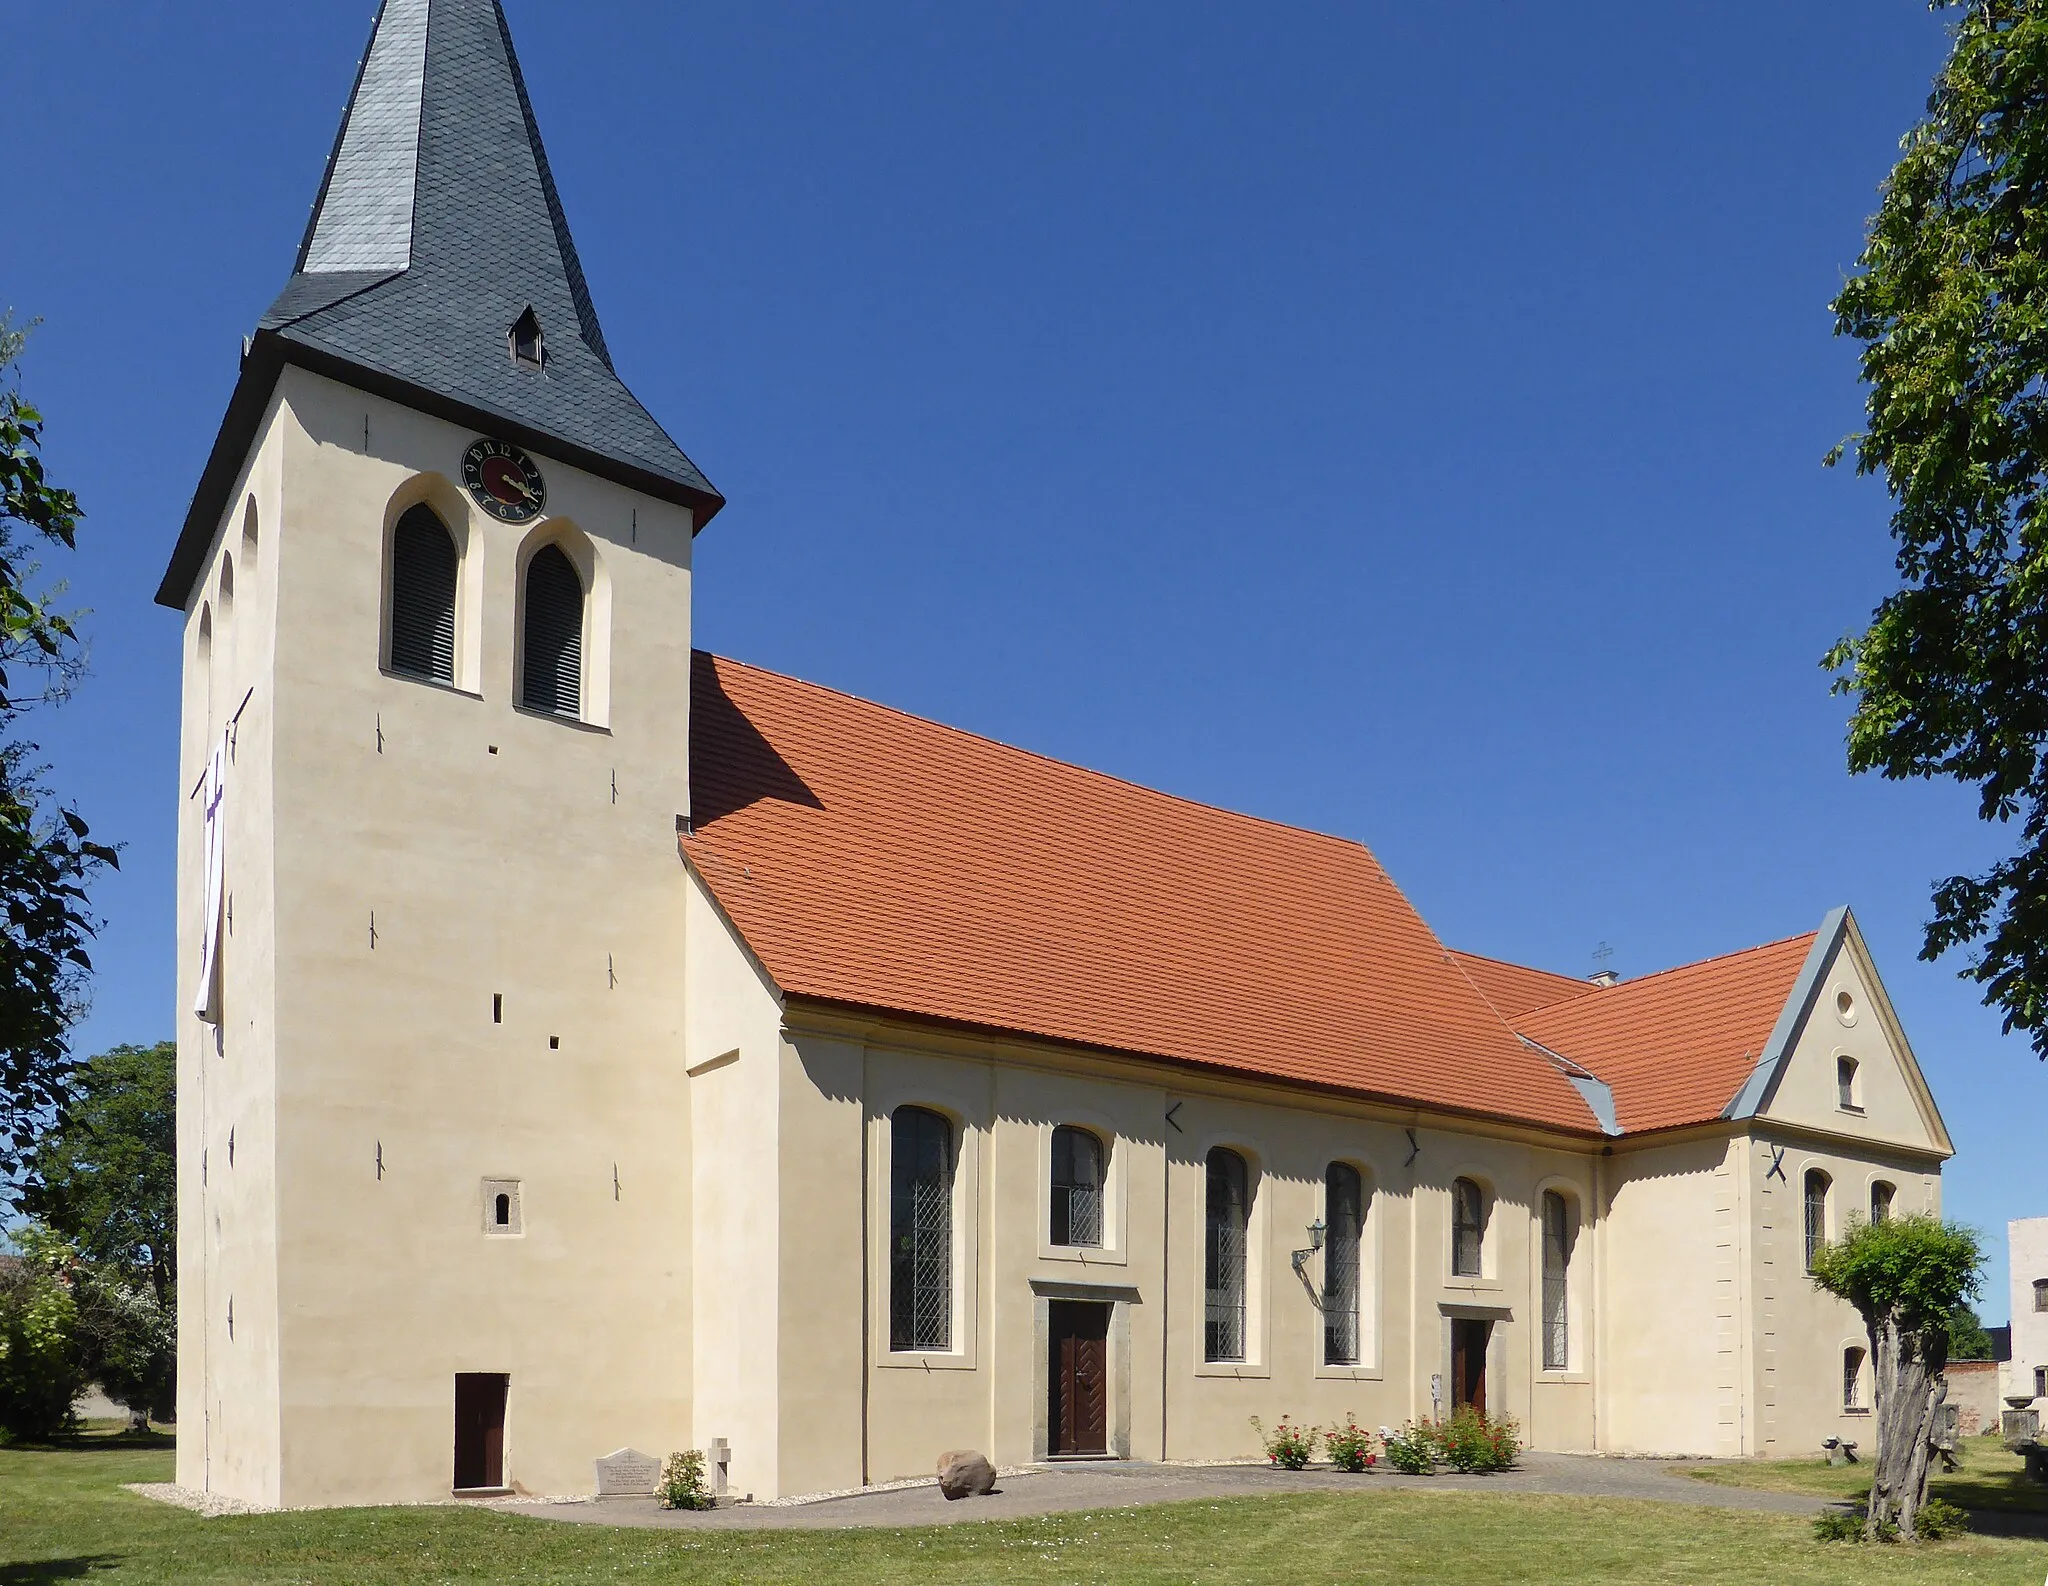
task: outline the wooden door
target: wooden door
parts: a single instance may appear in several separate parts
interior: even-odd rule
[[[1483,1416],[1486,1412],[1486,1358],[1492,1323],[1488,1321],[1453,1317],[1451,1325],[1453,1409],[1469,1404]]]
[[[455,1435],[453,1487],[458,1490],[499,1488],[504,1485],[504,1430],[508,1377],[502,1374],[465,1373],[455,1376]]]
[[[1108,1386],[1108,1368],[1106,1340],[1109,1306],[1101,1303],[1050,1300],[1048,1304],[1049,1361],[1048,1452],[1053,1455],[1107,1454],[1106,1421]]]

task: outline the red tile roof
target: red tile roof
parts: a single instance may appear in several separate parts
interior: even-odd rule
[[[691,730],[692,829],[683,851],[772,978],[784,993],[1588,1133],[1598,1128],[1587,1106],[1550,1061],[1518,1041],[1362,845],[1188,802],[769,672],[699,653],[694,667]]]
[[[1673,969],[1522,1013],[1512,1021],[1523,1034],[1589,1070],[1613,1089],[1619,1125],[1624,1133],[1716,1120],[1749,1075],[1788,999],[1816,936],[1810,933]]]
[[[1511,1023],[1523,1012],[1598,990],[1590,981],[1452,949],[1451,956],[1501,1016]]]

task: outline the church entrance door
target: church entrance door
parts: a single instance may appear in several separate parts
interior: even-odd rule
[[[1452,1408],[1471,1406],[1483,1416],[1486,1412],[1486,1359],[1492,1325],[1491,1321],[1454,1317],[1451,1322],[1452,1385]]]
[[[1049,1360],[1048,1451],[1050,1455],[1100,1455],[1108,1453],[1106,1430],[1108,1377],[1107,1338],[1109,1305],[1105,1303],[1054,1300],[1048,1302]]]
[[[504,1427],[509,1377],[499,1373],[461,1373],[455,1377],[455,1434],[453,1487],[457,1490],[497,1489],[504,1486]]]

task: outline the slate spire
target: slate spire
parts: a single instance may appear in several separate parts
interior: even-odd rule
[[[181,607],[277,375],[285,363],[298,364],[690,507],[700,528],[724,501],[615,373],[544,151],[506,22],[497,0],[383,0],[290,279],[251,337],[238,389],[158,598]],[[543,361],[515,356],[512,332],[529,310],[540,326]]]

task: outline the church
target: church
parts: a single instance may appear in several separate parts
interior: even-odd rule
[[[1806,1278],[1811,1250],[1858,1218],[1938,1208],[1949,1137],[1852,915],[1785,922],[1786,938],[1625,982],[1507,964],[1444,945],[1364,845],[1182,800],[691,647],[693,545],[725,501],[616,373],[497,0],[384,0],[289,279],[244,343],[239,378],[157,595],[184,617],[178,890],[179,1482],[263,1505],[353,1504],[593,1491],[593,1459],[618,1449],[728,1448],[731,1490],[767,1499],[929,1474],[940,1451],[976,1447],[1003,1466],[1052,1459],[1219,1460],[1257,1453],[1249,1417],[1393,1425],[1471,1405],[1515,1419],[1535,1449],[1732,1456],[1809,1455],[1824,1438],[1870,1439],[1870,1373],[1860,1321]]]

